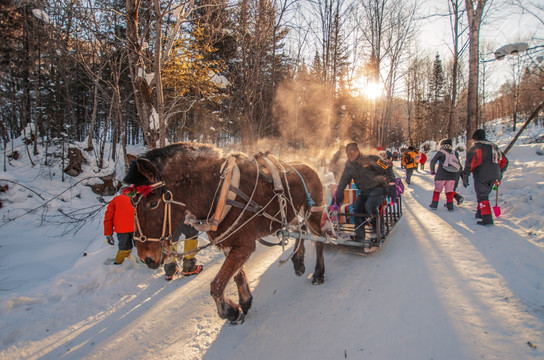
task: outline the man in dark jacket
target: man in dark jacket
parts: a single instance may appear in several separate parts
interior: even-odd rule
[[[473,146],[468,150],[464,170],[462,174],[463,185],[467,187],[470,173],[473,173],[474,185],[478,203],[476,214],[476,218],[482,219],[476,223],[484,226],[493,225],[491,206],[489,202],[489,195],[496,181],[501,179],[508,166],[508,160],[496,144],[486,140],[486,135],[484,129],[479,129],[474,132],[472,139],[476,141]]]
[[[396,201],[396,195],[395,176],[393,172],[391,164],[375,155],[362,155],[359,150],[357,143],[351,143],[346,146],[346,151],[348,159],[338,185],[335,196],[333,201],[333,205],[342,204],[344,197],[344,190],[349,183],[353,180],[359,192],[353,207],[355,213],[378,214],[378,208],[388,194]],[[359,217],[354,217],[355,231],[355,236],[354,240],[360,242],[364,240],[364,229],[363,218]],[[375,220],[373,220],[373,229],[375,232],[376,227]]]

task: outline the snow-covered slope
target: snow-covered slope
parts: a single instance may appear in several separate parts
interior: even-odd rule
[[[205,270],[197,276],[165,282],[162,269],[151,270],[131,258],[120,267],[108,264],[117,249],[105,244],[100,217],[92,220],[77,234],[65,233],[57,226],[39,226],[42,212],[25,215],[0,226],[0,359],[344,359],[543,359],[544,353],[544,236],[542,230],[544,210],[543,157],[535,153],[542,150],[542,144],[519,144],[509,153],[510,167],[501,186],[499,199],[503,215],[489,228],[478,226],[474,218],[475,198],[472,187],[459,189],[466,201],[453,212],[447,212],[441,203],[437,212],[428,210],[434,182],[428,171],[416,173],[404,196],[404,216],[380,252],[367,256],[354,255],[337,248],[326,249],[326,283],[321,286],[312,286],[310,280],[314,257],[314,248],[307,243],[307,273],[302,277],[295,277],[291,263],[277,265],[291,253],[259,245],[246,267],[254,297],[253,306],[242,325],[233,326],[218,318],[208,285],[221,266],[223,255],[215,249],[208,248],[197,255]],[[42,201],[15,186],[3,198],[5,206],[0,213],[3,219],[36,206]],[[26,170],[24,177],[14,170],[0,176],[0,185],[5,175],[41,190],[44,199],[50,199],[56,191],[44,180]],[[70,202],[75,208],[98,203],[85,189],[59,203],[59,208]],[[492,138],[504,146],[513,135],[502,129],[500,136]],[[237,297],[232,285],[227,289],[230,296]],[[543,134],[542,127],[529,130]]]

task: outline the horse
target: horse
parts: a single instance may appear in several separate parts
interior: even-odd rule
[[[303,163],[286,163],[266,154],[260,153],[250,158],[241,153],[225,156],[221,150],[212,145],[189,142],[181,142],[146,152],[131,163],[123,182],[130,184],[137,194],[133,200],[136,210],[136,220],[137,227],[134,238],[139,259],[150,268],[158,268],[167,256],[176,256],[168,252],[172,239],[172,228],[176,229],[184,222],[207,234],[211,245],[217,246],[225,255],[224,263],[210,285],[211,294],[216,304],[219,317],[233,324],[242,323],[252,304],[252,295],[243,266],[256,248],[256,241],[287,227],[297,226],[299,230],[322,236],[321,213],[324,205],[322,184],[316,170]],[[301,277],[305,273],[304,256],[304,240],[297,238],[291,258],[296,275]],[[315,242],[316,252],[316,262],[312,280],[312,284],[323,284],[325,271],[322,242]],[[232,278],[237,286],[239,302],[235,302],[223,295],[227,284]]]

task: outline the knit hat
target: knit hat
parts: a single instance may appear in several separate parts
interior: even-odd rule
[[[358,144],[354,142],[352,143],[350,143],[346,145],[346,153],[350,151],[359,151],[358,146]]]
[[[451,149],[452,147],[452,140],[450,139],[445,138],[440,141],[440,147],[443,149]]]
[[[486,134],[484,130],[482,129],[477,129],[472,136],[472,139],[475,140],[479,141],[480,140],[485,140],[486,136]]]

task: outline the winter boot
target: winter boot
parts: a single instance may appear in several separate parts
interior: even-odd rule
[[[118,251],[116,255],[114,263],[115,265],[119,265],[122,264],[126,257],[127,258],[131,253],[131,249],[127,250],[118,250]]]
[[[488,226],[489,225],[493,225],[493,222],[491,210],[491,206],[488,200],[484,200],[486,201],[481,201],[479,204],[479,210],[481,214],[481,218],[482,220],[477,222],[477,224],[482,225]]]
[[[440,196],[440,192],[434,191],[433,193],[431,205],[430,203],[429,207],[433,210],[437,210],[439,200]]]
[[[491,214],[485,214],[487,215],[482,215],[482,220],[478,221],[477,222],[478,225],[489,226],[495,225],[494,224]]]
[[[374,235],[371,237],[373,243],[379,242],[381,239],[378,238],[377,233],[377,220],[376,218],[372,218],[371,221],[371,228],[372,226],[371,233]],[[384,236],[384,225],[382,221],[380,221],[380,231],[381,237],[383,240]]]
[[[363,231],[355,231],[355,234],[350,236],[351,240],[355,242],[362,243],[365,239],[365,233],[364,226],[362,230]]]
[[[172,262],[164,265],[165,276],[165,280],[170,281],[172,280],[174,276],[180,272],[180,269],[176,262]]]
[[[464,197],[459,194],[455,192],[454,195],[454,199],[456,200],[457,204],[458,205],[462,204],[464,201]]]
[[[448,211],[454,211],[453,204],[454,194],[456,193],[452,192],[447,192],[446,195],[446,206]]]
[[[196,259],[194,258],[185,258],[184,257],[183,262],[182,272],[185,276],[197,274],[203,269],[203,265],[196,265]]]
[[[354,235],[351,236],[351,238],[354,242],[358,242],[361,243],[364,241],[365,237],[365,223],[366,219],[358,218],[356,218],[354,222],[355,224],[355,228]]]

